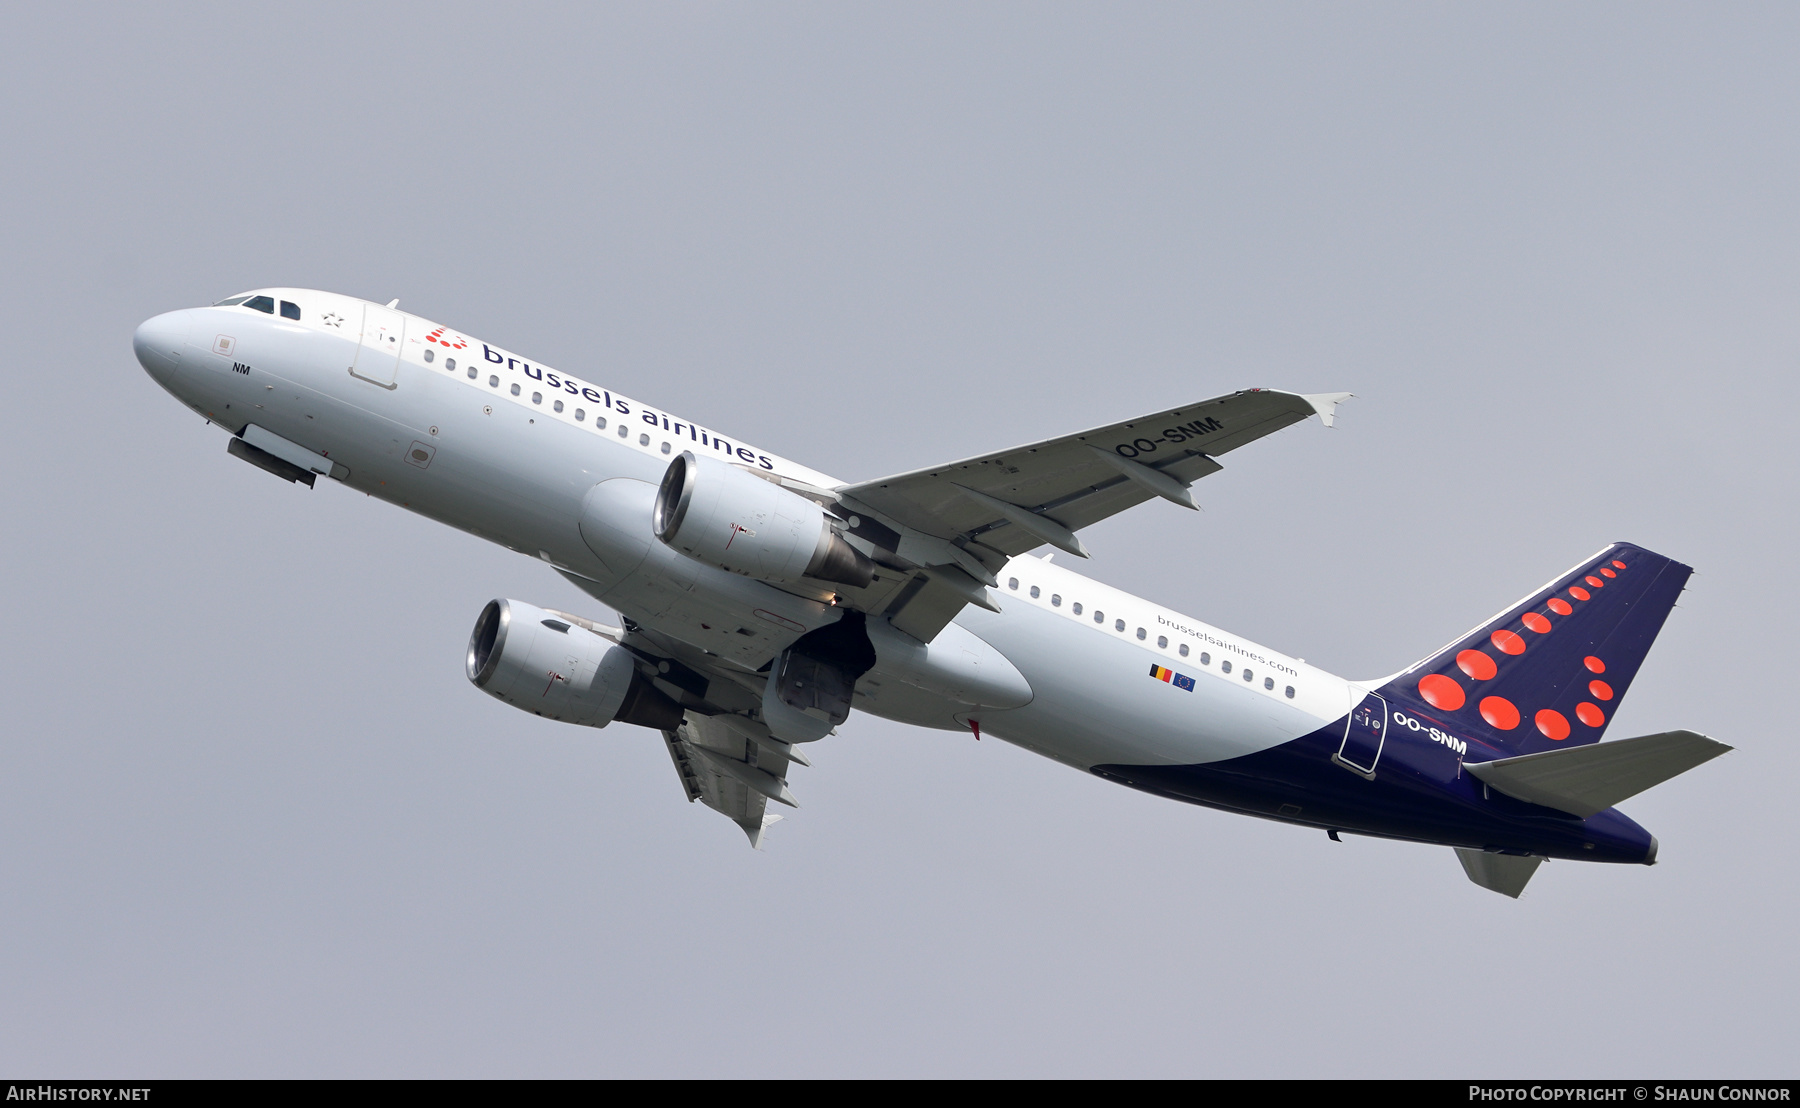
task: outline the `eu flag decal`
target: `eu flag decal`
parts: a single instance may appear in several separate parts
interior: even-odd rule
[[[1153,665],[1150,669],[1149,676],[1160,681],[1173,684],[1174,686],[1190,692],[1194,691],[1194,679],[1190,676],[1180,674],[1161,666]]]

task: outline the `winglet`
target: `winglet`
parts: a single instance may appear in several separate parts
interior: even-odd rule
[[[778,814],[765,813],[759,825],[740,821],[739,826],[744,830],[754,850],[762,851],[762,839],[767,830],[775,823],[781,821],[784,817]]]
[[[1345,400],[1353,398],[1354,394],[1346,392],[1340,393],[1314,394],[1301,394],[1302,398],[1310,403],[1326,427],[1334,427],[1336,406]]]

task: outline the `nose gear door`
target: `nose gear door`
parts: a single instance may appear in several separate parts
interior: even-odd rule
[[[1339,751],[1332,756],[1333,762],[1370,780],[1374,779],[1376,766],[1383,747],[1389,714],[1385,700],[1379,694],[1368,693],[1357,702],[1348,715],[1345,732]],[[1352,689],[1353,698],[1361,690]]]
[[[358,349],[349,372],[358,378],[391,390],[396,387],[397,368],[401,354],[406,318],[402,313],[382,306],[365,303]]]

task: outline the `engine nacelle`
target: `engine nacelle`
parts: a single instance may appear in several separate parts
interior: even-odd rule
[[[681,707],[638,674],[629,651],[557,614],[516,600],[495,599],[484,608],[471,635],[466,666],[469,679],[480,689],[513,706],[551,719],[602,728],[614,720],[667,730],[678,728],[684,715]]]
[[[820,505],[730,464],[684,452],[671,463],[656,496],[653,524],[658,538],[676,551],[705,564],[771,583],[797,583],[811,579],[865,588],[873,578],[874,564],[836,533]]]

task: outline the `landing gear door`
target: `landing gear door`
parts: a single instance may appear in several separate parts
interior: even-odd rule
[[[359,345],[350,371],[353,376],[391,390],[396,387],[397,368],[402,349],[406,317],[398,311],[372,304],[364,304]]]
[[[1376,766],[1383,748],[1389,712],[1385,701],[1380,695],[1372,693],[1362,694],[1362,690],[1351,688],[1352,706],[1347,719],[1345,733],[1339,751],[1331,757],[1335,763],[1370,780],[1374,779]]]

